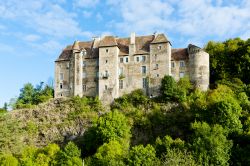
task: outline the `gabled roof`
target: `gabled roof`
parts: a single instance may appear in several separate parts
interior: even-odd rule
[[[157,34],[154,39],[151,43],[153,44],[158,43],[164,43],[169,42],[164,34]]]
[[[117,43],[115,37],[111,36],[105,36],[100,42],[99,47],[115,46],[117,46]]]

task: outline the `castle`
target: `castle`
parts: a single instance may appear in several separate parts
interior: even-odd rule
[[[112,36],[106,36],[102,38],[95,38],[91,41],[83,42],[75,41],[74,44],[66,47],[55,62],[55,98],[75,96],[98,96],[103,102],[110,103],[115,98],[119,97],[136,89],[141,89],[149,96],[156,96],[160,94],[161,79],[166,75],[171,75],[177,80],[185,76],[189,77],[196,87],[202,90],[207,90],[209,83],[209,54],[202,49],[194,45],[189,44],[187,48],[172,49],[171,44],[164,34],[157,34],[145,36],[137,36],[133,32],[129,38],[119,38]]]

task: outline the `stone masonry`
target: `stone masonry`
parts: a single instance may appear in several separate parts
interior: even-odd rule
[[[137,89],[142,89],[144,93],[151,97],[159,95],[159,91],[161,83],[161,79],[166,75],[171,75],[177,80],[187,75],[197,88],[203,90],[207,90],[209,83],[209,54],[202,49],[190,43],[187,48],[172,49],[171,44],[164,34],[159,34],[144,36],[137,36],[133,32],[129,38],[119,38],[112,36],[106,36],[102,38],[95,38],[91,41],[83,42],[75,41],[74,44],[66,47],[55,62],[55,98],[75,96],[98,96],[105,103],[110,103],[116,98]]]

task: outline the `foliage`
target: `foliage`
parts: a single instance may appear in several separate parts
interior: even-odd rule
[[[210,64],[211,82],[213,83],[218,80],[227,79],[229,80],[233,78],[238,78],[244,82],[245,83],[249,84],[250,80],[249,76],[250,70],[249,65],[250,67],[250,39],[249,39],[245,41],[239,38],[234,38],[236,39],[230,39],[223,42],[214,42],[212,41],[208,42],[205,48],[206,52],[208,52],[210,56]]]
[[[23,88],[20,90],[20,94],[16,101],[13,103],[12,104],[12,108],[15,109],[26,108],[30,108],[37,104],[42,103],[47,101],[51,98],[53,98],[53,94],[54,92],[53,88],[47,85],[43,86],[43,82],[41,82],[36,88],[30,83],[25,84]]]
[[[111,165],[115,166],[120,165],[125,165],[124,161],[123,161],[128,152],[128,148],[129,146],[126,142],[122,142],[125,144],[123,144],[119,142],[114,140],[115,141],[110,141],[109,143],[105,143],[100,147],[98,148],[97,152],[94,157],[95,157],[97,161],[96,160],[95,165],[107,165],[107,166]]]
[[[165,156],[163,156],[163,161],[162,165],[165,166],[178,166],[176,165],[181,166],[195,166],[199,165],[195,162],[194,158],[191,153],[187,152],[187,150],[182,150],[174,148],[175,149],[169,149]]]
[[[60,150],[58,154],[56,159],[57,161],[57,165],[68,166],[80,166],[82,165],[82,161],[80,157],[81,156],[81,152],[78,148],[73,142],[69,142],[64,148],[63,150]]]
[[[116,110],[114,110],[99,118],[96,125],[97,125],[97,133],[102,141],[103,142],[108,142],[114,140],[118,140],[122,138],[127,139],[129,139],[131,136],[131,131],[130,133],[131,126],[128,120],[123,114]]]
[[[145,148],[143,145],[139,145],[134,147],[129,151],[128,164],[134,166],[154,166],[157,161],[156,153],[154,147],[152,145],[148,144]]]
[[[194,156],[199,163],[203,165],[228,165],[228,162],[230,158],[230,150],[232,146],[232,141],[228,140],[223,129],[220,125],[209,126],[207,123],[203,122],[195,122],[192,124],[192,128],[194,131],[193,139],[192,148],[194,155]]]
[[[169,101],[175,100],[176,94],[177,85],[173,77],[169,76],[164,76],[164,77],[161,82],[161,94],[164,100]]]
[[[0,157],[0,165],[5,166],[18,166],[18,162],[17,158],[16,158],[11,154],[5,154],[1,156]]]

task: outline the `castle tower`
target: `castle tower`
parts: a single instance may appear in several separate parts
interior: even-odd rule
[[[119,79],[118,72],[118,56],[119,50],[117,46],[117,42],[113,36],[106,36],[100,41],[99,48],[99,92],[98,94],[100,99],[105,103],[110,103],[114,100],[112,99],[119,97],[119,82],[118,77]]]
[[[171,44],[165,36],[164,34],[157,34],[154,39],[150,44],[150,71],[149,90],[148,95],[152,96],[156,96],[160,94],[159,93],[161,83],[161,79],[166,75],[170,75],[171,73]]]
[[[209,85],[209,54],[204,51],[200,48],[194,45],[190,44],[188,46],[189,61],[190,79],[194,84],[196,87],[204,91],[205,91],[208,89]]]
[[[77,95],[81,97],[82,95],[82,64],[83,58],[82,60],[82,55],[80,50],[79,41],[75,41],[72,47],[72,63],[74,75],[73,78],[73,86],[72,88],[74,97],[75,96],[77,96]]]

